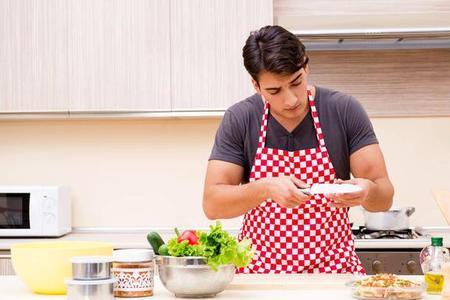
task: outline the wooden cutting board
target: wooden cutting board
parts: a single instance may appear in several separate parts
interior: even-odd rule
[[[450,191],[440,190],[438,191],[433,191],[433,194],[434,198],[438,205],[443,215],[446,220],[448,225],[450,225]]]
[[[263,274],[237,274],[230,285],[225,289],[230,290],[306,290],[329,289],[348,289],[345,284],[355,278],[350,274]]]

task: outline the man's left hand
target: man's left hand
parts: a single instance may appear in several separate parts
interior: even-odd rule
[[[371,190],[375,184],[371,181],[367,179],[361,178],[356,178],[344,181],[339,179],[334,182],[340,184],[344,183],[357,185],[357,186],[361,187],[361,190],[357,192],[347,193],[338,193],[330,194],[324,195],[333,201],[329,205],[338,208],[352,207],[362,205],[368,200],[369,196]]]

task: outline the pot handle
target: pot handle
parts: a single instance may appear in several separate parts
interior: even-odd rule
[[[415,211],[415,207],[407,207],[405,208],[404,209],[405,213],[407,217],[411,216]]]

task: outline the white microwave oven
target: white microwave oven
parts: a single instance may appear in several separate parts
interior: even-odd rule
[[[67,187],[55,186],[0,186],[0,237],[54,237],[61,236],[71,231],[71,203]]]

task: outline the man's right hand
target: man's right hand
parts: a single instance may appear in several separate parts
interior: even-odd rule
[[[307,188],[310,186],[297,178],[293,176],[280,176],[278,177],[274,177],[259,179],[264,182],[267,197],[278,203],[281,207],[288,208],[294,208],[305,202],[311,198],[307,195],[298,190],[301,188]]]

